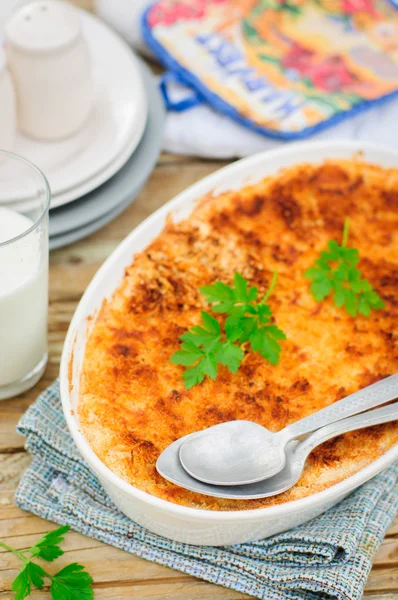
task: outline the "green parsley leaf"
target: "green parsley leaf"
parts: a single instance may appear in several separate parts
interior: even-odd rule
[[[217,373],[217,363],[214,352],[210,352],[203,360],[202,365],[203,363],[203,370],[204,374],[209,376],[212,380],[216,379]]]
[[[239,347],[229,341],[228,341],[221,345],[216,355],[216,361],[228,367],[231,372],[235,374],[238,371],[240,364],[244,357],[244,351]]]
[[[21,570],[12,583],[12,590],[15,594],[15,600],[23,600],[30,595],[33,586],[41,590],[44,584],[44,578],[48,578],[51,582],[50,590],[53,600],[89,600],[93,599],[92,578],[85,570],[83,566],[76,563],[70,564],[54,575],[49,574],[39,565],[31,561],[33,557],[39,557],[50,562],[64,553],[58,546],[63,541],[65,533],[69,530],[69,526],[63,526],[45,535],[31,548],[24,550],[16,550],[0,540],[0,546],[18,557],[23,563]],[[31,559],[27,556],[29,552]]]
[[[219,341],[221,333],[221,329],[218,321],[209,314],[203,311],[201,314],[202,318],[203,327],[198,325],[193,327],[186,333],[180,336],[181,341],[192,345],[198,348],[202,347],[202,351],[205,353],[211,351]],[[173,355],[174,359],[175,355]]]
[[[64,568],[53,576],[50,591],[53,600],[91,600],[93,597],[93,591],[91,584],[93,581],[92,577],[85,571],[83,566],[76,563],[72,563]]]
[[[45,574],[44,570],[38,565],[31,562],[27,562],[12,583],[11,591],[15,592],[15,600],[22,600],[31,594],[31,586],[33,585],[40,589],[42,589],[44,583],[43,578]]]
[[[190,366],[203,356],[204,352],[192,343],[183,343],[181,346],[181,350],[177,351],[170,359],[171,362],[185,366]]]
[[[345,298],[344,291],[344,287],[342,283],[342,282],[337,279],[333,281],[332,280],[332,284],[334,289],[334,301],[336,306],[340,308],[344,305]]]
[[[311,267],[305,272],[305,276],[310,279],[313,279],[314,281],[321,280],[325,279],[327,276],[325,273],[323,268],[319,267]]]
[[[192,327],[180,337],[182,343],[180,349],[171,356],[171,362],[188,368],[183,372],[183,378],[186,389],[190,389],[204,380],[206,376],[216,380],[218,363],[224,365],[233,373],[237,372],[244,356],[242,345],[248,342],[253,351],[258,352],[272,364],[279,362],[281,348],[278,340],[286,339],[284,333],[275,325],[271,324],[272,311],[266,303],[276,284],[277,274],[273,274],[272,282],[262,302],[257,302],[258,290],[256,286],[249,287],[247,282],[239,273],[235,273],[232,287],[220,281],[199,289],[205,295],[215,313],[227,314],[223,329],[218,320],[204,310],[201,314],[201,324]]]
[[[358,300],[358,310],[359,314],[361,314],[366,317],[369,317],[371,310],[371,308],[365,297],[361,295]]]
[[[206,297],[208,302],[211,303],[217,302],[217,306],[213,307],[213,311],[221,313],[228,312],[232,307],[236,299],[234,290],[224,283],[222,282],[217,282],[208,286],[204,286],[200,288],[200,292]]]
[[[30,595],[31,589],[31,580],[28,574],[27,566],[25,566],[20,572],[17,576],[12,583],[11,589],[15,594],[15,600],[22,600]]]
[[[220,325],[217,320],[208,313],[206,312],[202,312],[202,319],[205,326],[206,331],[207,331],[215,335],[219,336],[221,331]]]
[[[217,377],[217,368],[216,351],[219,349],[221,336],[221,328],[219,322],[213,316],[208,313],[203,311],[201,314],[202,324],[191,327],[191,329],[179,338],[182,342],[181,349],[174,353],[170,360],[172,362],[189,368],[184,371],[183,378],[186,389],[189,389],[203,381],[206,375],[213,379]]]
[[[268,325],[266,329],[268,335],[272,337],[275,340],[285,340],[287,339],[285,333],[279,328],[275,325]]]
[[[359,260],[359,253],[357,249],[347,247],[349,228],[349,219],[347,218],[344,225],[343,238],[341,246],[334,240],[330,240],[327,245],[328,250],[321,252],[319,258],[315,260],[314,265],[304,272],[304,276],[311,281],[310,290],[314,298],[318,303],[333,293],[334,304],[339,308],[344,307],[347,313],[354,317],[359,313],[368,318],[372,310],[382,310],[385,306],[384,302],[373,288],[370,282],[363,278],[361,272],[357,267]]]
[[[69,526],[63,526],[46,534],[33,546],[29,550],[32,556],[38,557],[51,562],[65,553],[58,545],[64,540],[64,534],[69,531]]]
[[[265,304],[259,304],[257,307],[257,313],[259,320],[260,324],[265,324],[269,322],[272,316],[272,312],[269,306]]]
[[[249,316],[240,315],[236,316],[231,316],[226,319],[225,324],[225,328],[228,340],[235,342],[235,341],[239,341],[239,344],[242,344],[248,341],[251,333],[257,326],[257,320]]]
[[[366,300],[369,304],[372,309],[377,310],[383,309],[385,306],[384,302],[374,290],[364,291],[364,296]]]
[[[348,288],[344,288],[344,304],[345,308],[348,313],[349,314],[354,317],[356,316],[357,306],[357,302],[356,295],[354,291]]]
[[[195,386],[199,384],[203,381],[205,377],[205,373],[203,368],[202,359],[198,364],[190,368],[185,370],[183,374],[183,379],[185,384],[185,388],[188,390]]]
[[[281,347],[277,340],[280,339],[286,339],[285,335],[278,327],[270,325],[271,326],[266,326],[256,330],[252,333],[249,339],[252,349],[256,352],[260,353],[262,357],[267,359],[271,364],[276,365],[278,364],[280,357]]]
[[[326,297],[327,297],[329,293],[332,288],[332,282],[327,278],[322,279],[318,279],[312,282],[310,290],[314,297],[317,302],[322,301]]]
[[[257,299],[258,289],[254,286],[248,289],[247,286],[247,282],[239,273],[235,273],[233,286],[231,287],[222,282],[215,282],[214,284],[207,286],[202,286],[199,291],[204,295],[209,303],[213,304],[212,310],[217,313],[230,313],[237,303],[250,303]]]

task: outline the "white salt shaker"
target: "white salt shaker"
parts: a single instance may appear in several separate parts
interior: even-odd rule
[[[14,147],[16,128],[15,99],[15,95],[12,81],[9,73],[7,69],[5,53],[0,46],[0,150],[12,151]]]
[[[72,6],[59,0],[34,0],[16,11],[5,25],[6,47],[9,65],[16,89],[18,126],[25,135],[41,140],[54,140],[64,138],[76,132],[86,121],[93,105],[94,95],[94,86],[92,68],[88,47],[83,35],[78,11]]]

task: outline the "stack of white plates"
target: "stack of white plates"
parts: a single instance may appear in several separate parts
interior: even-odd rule
[[[89,120],[79,133],[65,140],[57,142],[41,142],[29,139],[19,133],[14,151],[30,160],[42,170],[48,179],[52,192],[52,200],[50,212],[50,245],[52,249],[61,247],[92,233],[114,218],[135,199],[155,165],[160,151],[165,114],[162,101],[153,77],[148,69],[132,52],[122,39],[97,18],[84,11],[80,11],[85,36],[91,52],[96,84],[96,103]],[[10,202],[17,204],[18,198],[10,197]]]

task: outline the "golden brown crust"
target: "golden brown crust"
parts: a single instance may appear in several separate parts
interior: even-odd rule
[[[374,460],[398,441],[398,428],[394,423],[344,435],[321,446],[311,455],[303,477],[295,487],[278,497],[249,501],[222,500],[191,493],[164,480],[155,470],[156,458],[167,445],[184,435],[230,419],[251,419],[274,431],[398,370],[397,326],[398,236],[398,169],[384,170],[357,160],[325,162],[322,166],[300,165],[238,192],[203,198],[189,219],[175,225],[170,221],[160,236],[143,252],[137,255],[112,299],[104,303],[87,343],[81,385],[80,416],[83,431],[97,455],[110,469],[135,486],[154,495],[182,505],[217,510],[236,510],[263,507],[301,498],[335,484]],[[208,380],[186,392],[181,377],[183,368],[168,361],[179,346],[179,335],[198,321],[205,303],[197,288],[218,280],[230,283],[236,270],[264,293],[276,268],[279,273],[278,286],[269,302],[278,324],[286,334],[280,362],[276,368],[253,352],[247,353],[237,376],[221,366],[216,382]],[[309,292],[309,282],[302,276],[331,237],[340,242],[345,217],[352,219],[349,244],[360,249],[360,269],[385,300],[386,308],[367,317],[352,318],[329,300],[317,304]]]

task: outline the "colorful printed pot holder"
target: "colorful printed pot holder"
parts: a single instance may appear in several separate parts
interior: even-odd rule
[[[157,0],[143,15],[143,29],[146,42],[169,70],[168,79],[172,76],[194,89],[194,97],[177,104],[177,109],[185,109],[202,100],[243,124],[265,135],[281,139],[295,139],[305,137],[354,113],[398,94],[398,0]]]

